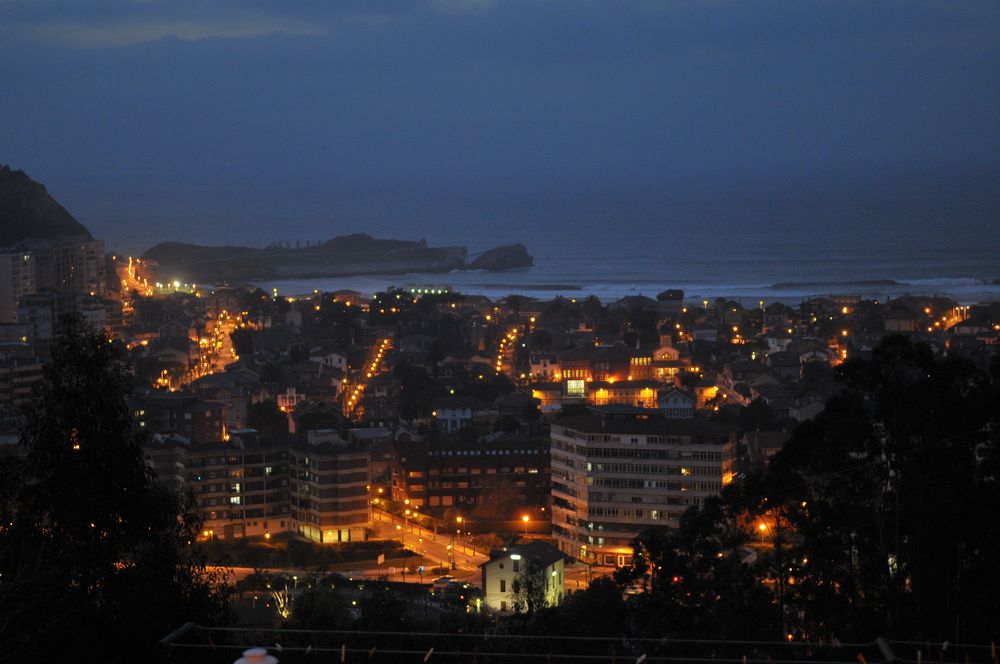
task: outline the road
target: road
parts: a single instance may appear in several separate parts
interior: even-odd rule
[[[382,372],[382,357],[391,347],[391,338],[384,338],[376,341],[371,350],[367,361],[360,371],[355,372],[355,382],[346,396],[345,414],[356,417],[363,415],[362,402],[365,387],[368,380]]]
[[[451,534],[435,533],[404,519],[397,518],[380,510],[375,510],[373,524],[377,537],[401,541],[410,550],[420,554],[422,558],[413,558],[407,570],[397,567],[373,565],[372,561],[356,563],[357,567],[346,570],[340,564],[330,571],[354,578],[375,578],[386,577],[388,581],[414,583],[429,583],[439,576],[431,571],[434,567],[450,567],[453,551],[455,567],[447,574],[476,586],[480,585],[481,575],[478,565],[489,558],[485,553],[467,546],[462,541],[452,550],[453,538]],[[256,569],[248,567],[211,567],[215,571],[227,570],[228,583],[235,583],[253,574]],[[315,570],[282,568],[262,568],[263,573],[296,575],[305,580],[315,574]],[[424,565],[425,573],[421,576],[418,570],[420,565]]]
[[[464,539],[456,539],[452,533],[437,533],[417,525],[411,520],[401,519],[380,510],[374,510],[374,526],[378,537],[401,540],[405,547],[423,556],[425,568],[429,571],[433,567],[448,567],[453,559],[456,567],[448,574],[477,585],[480,577],[479,565],[488,559],[487,552],[474,550]],[[391,580],[402,580],[400,573],[398,577]],[[407,581],[413,574],[407,574]]]

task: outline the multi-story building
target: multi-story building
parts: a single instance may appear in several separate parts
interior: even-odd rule
[[[650,380],[626,380],[615,382],[598,381],[587,383],[587,402],[595,406],[616,405],[625,405],[639,407],[656,408],[658,394],[662,387],[660,383]]]
[[[523,582],[536,584],[545,606],[558,606],[564,597],[564,573],[565,555],[549,543],[539,540],[515,544],[503,550],[492,551],[488,561],[480,565],[485,604],[489,609],[502,613],[510,613],[518,609],[518,596],[524,597],[518,585]],[[526,578],[534,574],[534,579]]]
[[[18,323],[18,303],[21,297],[35,292],[36,288],[34,255],[29,251],[17,251],[9,250],[0,253],[0,323]]]
[[[203,537],[227,539],[295,531],[313,541],[328,543],[364,540],[371,522],[369,509],[370,463],[367,452],[360,445],[344,443],[333,431],[313,431],[307,440],[260,442],[256,430],[246,429],[228,432],[228,440],[206,443],[191,443],[189,438],[176,434],[156,434],[145,446],[149,462],[160,483],[177,492],[191,492],[203,521]]]
[[[311,430],[305,443],[294,444],[289,451],[290,494],[291,512],[299,533],[311,540],[322,543],[366,540],[366,530],[371,521],[370,504],[371,462],[369,452],[361,445],[345,441],[333,430]]]
[[[587,413],[556,420],[551,427],[552,497],[553,533],[561,552],[598,565],[623,565],[631,558],[633,540],[642,529],[649,527],[677,527],[683,510],[719,493],[733,478],[736,460],[735,430],[730,427],[696,418],[682,419],[668,418],[658,409],[593,408]]]
[[[37,358],[31,357],[0,357],[0,408],[5,407],[19,408],[28,404],[31,400],[32,389],[35,383],[42,379],[43,371],[43,366]]]
[[[432,415],[436,424],[441,431],[452,433],[458,432],[463,428],[472,424],[475,399],[470,397],[441,397],[434,400]]]
[[[43,238],[26,240],[18,244],[18,249],[34,254],[36,288],[51,288],[61,291],[75,291],[97,296],[102,295],[106,289],[106,268],[104,242],[96,239]]]
[[[43,368],[40,361],[24,350],[25,344],[0,344],[0,431],[14,432],[19,430],[23,420],[23,407],[30,404],[34,385],[43,377]]]
[[[226,403],[209,401],[190,393],[158,391],[138,396],[133,401],[133,425],[136,430],[143,430],[158,433],[175,433],[190,439],[196,443],[209,443],[222,442],[225,435],[224,427]]]
[[[545,440],[534,441],[522,435],[503,432],[497,432],[472,441],[441,435],[413,440],[407,437],[397,440],[398,473],[405,488],[405,496],[418,506],[427,507],[429,512],[451,510],[466,513],[476,511],[484,516],[503,519],[514,516],[526,506],[545,506],[548,501],[549,487],[549,448]]]
[[[18,316],[20,323],[27,326],[27,336],[36,353],[43,357],[47,357],[60,320],[63,316],[73,313],[80,314],[93,328],[104,331],[112,335],[120,335],[122,326],[122,311],[120,302],[106,299],[75,291],[59,291],[52,288],[43,288],[36,292],[20,296],[18,303]]]
[[[289,502],[288,444],[269,445],[261,444],[254,429],[233,431],[230,440],[206,443],[191,443],[189,438],[175,434],[157,434],[145,445],[148,461],[160,484],[182,493],[191,492],[202,520],[202,534],[207,538],[228,539],[294,530]]]

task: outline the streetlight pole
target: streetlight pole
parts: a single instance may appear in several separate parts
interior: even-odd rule
[[[524,534],[527,538],[528,530],[529,516],[527,515],[523,515],[522,517],[522,521],[524,525]]]

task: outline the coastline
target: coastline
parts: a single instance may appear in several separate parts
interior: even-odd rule
[[[593,295],[606,304],[628,296],[643,296],[655,298],[658,293],[671,288],[684,290],[686,301],[697,302],[719,298],[731,299],[746,305],[755,305],[761,300],[794,304],[816,297],[835,295],[856,295],[864,299],[883,300],[908,295],[934,295],[948,297],[963,305],[988,301],[1000,301],[1000,285],[993,280],[966,278],[833,280],[792,282],[782,281],[736,284],[694,279],[664,280],[548,279],[535,268],[498,272],[460,271],[381,274],[305,279],[262,280],[251,283],[270,292],[274,289],[289,296],[307,295],[315,291],[353,290],[368,295],[389,288],[449,288],[465,294],[486,296],[492,299],[518,294],[541,299],[550,299],[558,296],[580,299]],[[508,278],[497,279],[499,273]]]

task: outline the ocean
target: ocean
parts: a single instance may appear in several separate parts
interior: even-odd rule
[[[506,243],[523,242],[536,261],[533,268],[503,272],[456,272],[260,282],[259,286],[291,295],[346,288],[370,293],[392,286],[407,288],[448,288],[495,297],[518,293],[544,298],[597,296],[605,301],[641,294],[652,297],[666,288],[681,288],[690,302],[725,297],[756,304],[758,300],[794,302],[817,295],[855,294],[880,300],[905,294],[947,294],[965,304],[1000,299],[1000,200],[895,201],[888,199],[726,197],[681,201],[664,197],[537,196],[516,201],[458,196],[446,199],[347,197],[324,191],[248,190],[187,192],[183,197],[165,190],[102,195],[98,192],[69,192],[66,206],[113,250],[136,253],[164,240],[263,247],[274,241],[303,244],[353,232],[402,239],[425,239],[432,245],[465,245],[472,254]]]

